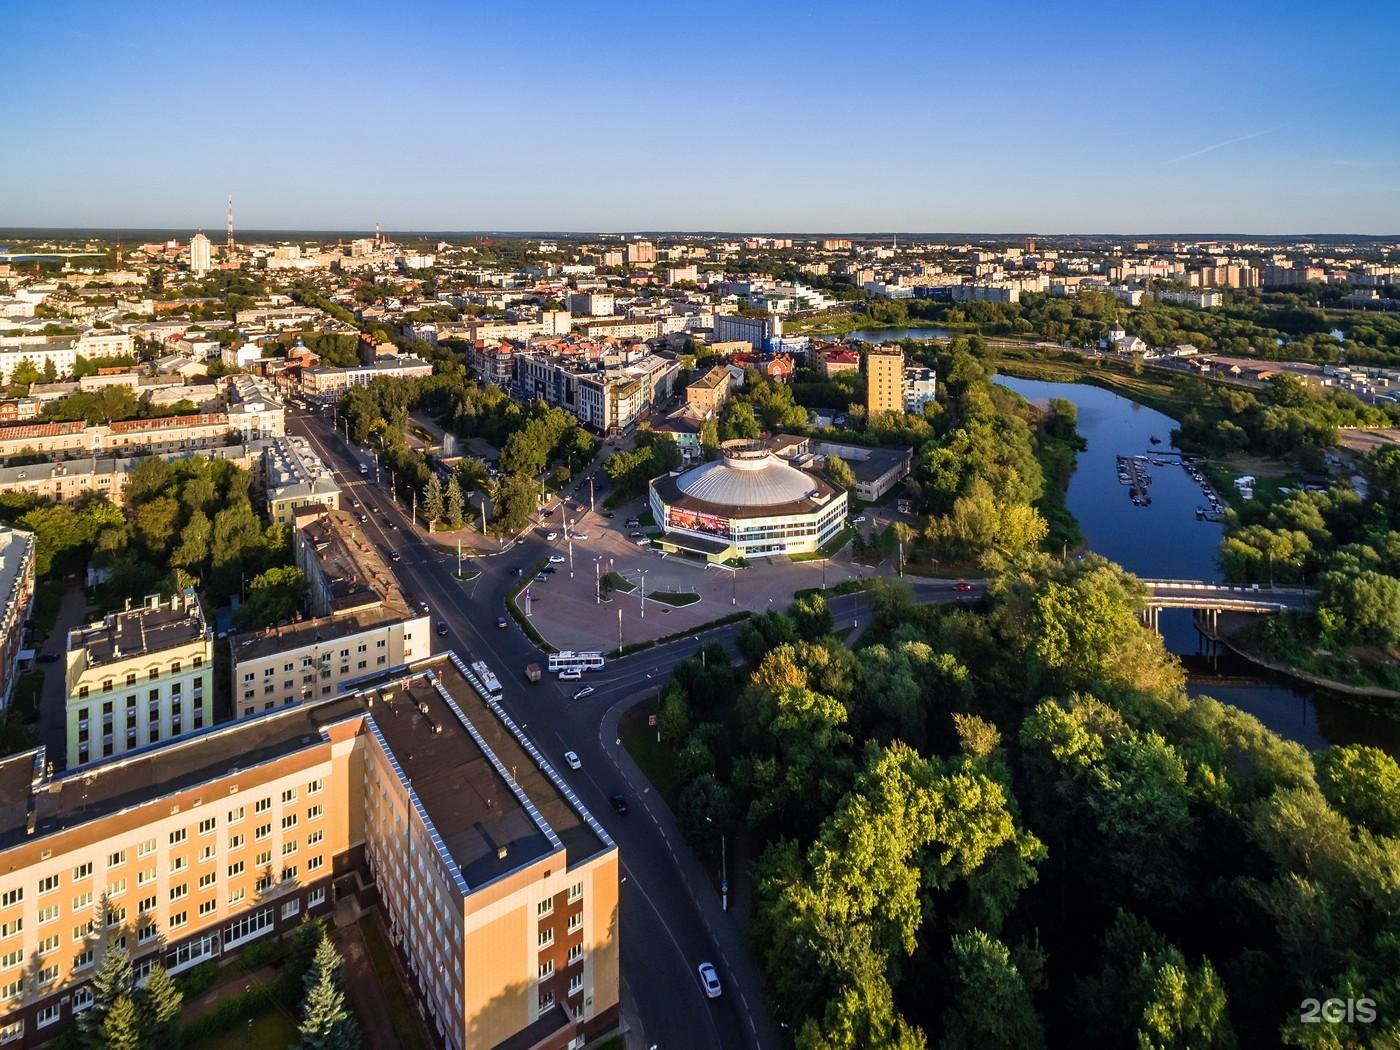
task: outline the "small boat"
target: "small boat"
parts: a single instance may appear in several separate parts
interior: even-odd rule
[[[1203,520],[1207,514],[1206,508],[1202,507],[1197,507],[1195,511],[1196,520]]]

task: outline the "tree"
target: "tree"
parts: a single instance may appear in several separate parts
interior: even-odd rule
[[[1366,570],[1355,574],[1334,572],[1325,573],[1322,577],[1317,615],[1326,632],[1334,634],[1343,640],[1389,648],[1400,646],[1400,579],[1374,570]]]
[[[79,1018],[80,1031],[86,1044],[91,1047],[102,1047],[107,1016],[121,998],[129,998],[133,983],[132,965],[122,937],[116,937],[106,943],[101,963],[90,986],[93,997],[92,1005]],[[105,927],[107,908],[105,896],[98,909],[95,922]],[[135,1019],[133,1010],[132,1024],[134,1028]]]
[[[814,640],[831,633],[833,626],[833,619],[824,596],[819,593],[798,598],[789,610],[798,638]]]
[[[828,479],[839,488],[849,491],[853,490],[856,484],[856,479],[852,469],[840,455],[831,454],[825,458],[823,469]]]
[[[443,516],[446,526],[449,530],[461,528],[464,520],[465,502],[461,487],[455,476],[450,479],[446,488],[443,510]]]
[[[103,1019],[101,1029],[101,1045],[107,1050],[141,1050],[143,1043],[137,1008],[130,994],[122,994],[113,1003]]]
[[[663,690],[658,718],[657,725],[663,739],[677,746],[685,737],[689,729],[689,711],[684,692],[676,683],[671,683]]]
[[[538,503],[538,486],[532,478],[522,475],[509,475],[498,484],[494,500],[494,522],[498,531],[507,534],[517,533],[528,525]]]
[[[294,566],[284,566],[269,569],[255,576],[249,584],[247,598],[240,604],[235,617],[236,625],[241,630],[255,630],[292,620],[304,603],[307,589],[305,577],[301,569]]]
[[[139,993],[140,1024],[144,1042],[162,1050],[176,1050],[180,1044],[180,1014],[183,1003],[183,993],[162,965],[154,964],[144,986]]]
[[[712,458],[717,451],[720,443],[718,424],[714,416],[707,416],[701,425],[699,432],[699,442],[703,453],[706,458]]]
[[[360,1032],[346,1005],[343,990],[343,962],[323,928],[311,966],[307,971],[298,1045],[299,1050],[356,1050],[360,1044]]]
[[[951,1003],[944,1016],[944,1034],[941,1046],[946,1050],[997,1050],[1031,1050],[1045,1044],[1042,1027],[1024,982],[1005,945],[978,928],[955,936],[952,941],[955,982]]]
[[[444,511],[443,490],[438,475],[434,471],[423,488],[421,514],[431,529],[443,516]]]
[[[1347,745],[1330,748],[1316,755],[1318,782],[1323,794],[1334,807],[1351,821],[1367,828],[1376,835],[1400,836],[1400,766],[1393,757],[1377,748],[1363,745]]]

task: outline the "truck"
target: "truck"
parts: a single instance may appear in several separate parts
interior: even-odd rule
[[[525,676],[528,681],[532,683],[538,683],[542,677],[542,671],[540,665],[536,663],[529,663],[525,669]]]

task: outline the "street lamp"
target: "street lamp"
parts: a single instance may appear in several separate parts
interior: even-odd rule
[[[721,882],[722,910],[727,911],[728,893],[726,847],[726,834],[721,830]],[[705,818],[707,823],[713,825],[714,823],[711,817],[707,815]]]

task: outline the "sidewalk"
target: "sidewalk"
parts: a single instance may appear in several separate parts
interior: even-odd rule
[[[46,757],[59,770],[66,766],[67,742],[65,656],[68,630],[84,623],[88,597],[81,585],[75,583],[64,592],[54,626],[39,650],[39,654],[53,654],[59,658],[53,662],[35,664],[44,675],[39,702],[38,737],[46,749]]]

